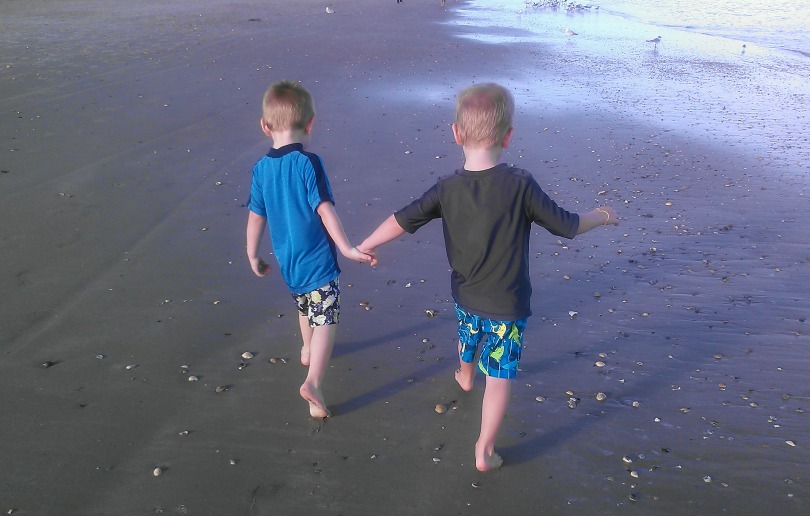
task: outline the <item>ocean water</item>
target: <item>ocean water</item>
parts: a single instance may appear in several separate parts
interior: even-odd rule
[[[716,0],[694,1],[666,0],[600,0],[593,4],[608,12],[653,25],[728,38],[772,48],[796,52],[810,57],[810,0],[771,0],[766,2],[761,0]]]
[[[504,83],[518,93],[520,105],[568,113],[572,111],[607,110],[659,129],[715,140],[722,145],[744,145],[748,152],[756,153],[788,167],[793,175],[810,176],[810,143],[806,135],[810,122],[810,66],[808,0],[793,2],[777,0],[766,5],[751,0],[688,2],[673,0],[606,0],[589,8],[547,8],[548,0],[474,0],[458,6],[453,22],[458,37],[489,45],[501,46],[507,56],[500,69],[478,78]],[[578,35],[567,36],[567,28]],[[649,41],[660,36],[658,44]]]

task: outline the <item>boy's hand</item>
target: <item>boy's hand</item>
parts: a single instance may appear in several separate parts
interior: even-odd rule
[[[267,275],[270,269],[270,267],[262,258],[258,257],[256,258],[250,259],[251,268],[255,274],[259,277],[263,277]]]
[[[611,224],[617,226],[619,225],[619,220],[618,216],[616,212],[613,208],[605,206],[605,207],[596,208],[596,211],[606,219],[603,225]]]

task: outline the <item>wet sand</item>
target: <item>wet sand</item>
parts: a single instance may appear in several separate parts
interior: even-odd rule
[[[143,2],[136,6],[118,1],[11,2],[0,19],[0,139],[0,292],[0,414],[0,509],[11,514],[602,514],[806,513],[810,508],[808,302],[808,141],[802,134],[802,84],[761,82],[749,64],[708,59],[686,46],[634,47],[606,61],[580,50],[607,45],[610,36],[570,41],[560,32],[538,43],[495,44],[475,36],[520,32],[450,24],[464,3],[371,2],[333,3],[334,15],[321,2]],[[297,391],[304,378],[293,306],[278,275],[261,281],[251,274],[243,252],[250,165],[269,147],[258,127],[261,95],[270,81],[296,78],[313,92],[318,113],[312,149],[323,156],[343,221],[354,242],[461,162],[450,129],[455,92],[474,81],[500,80],[514,89],[518,110],[514,143],[503,159],[527,167],[565,208],[582,212],[604,202],[620,210],[622,225],[563,242],[537,229],[532,270],[535,292],[521,371],[497,446],[506,463],[498,472],[480,474],[473,468],[483,380],[468,394],[455,385],[455,326],[439,223],[384,247],[377,270],[343,262],[343,319],[323,392],[334,417],[315,422]],[[256,354],[240,370],[244,351]],[[771,90],[788,94],[769,103]]]

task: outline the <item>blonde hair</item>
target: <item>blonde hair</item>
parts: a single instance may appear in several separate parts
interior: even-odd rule
[[[512,95],[504,87],[494,83],[488,83],[468,87],[459,94],[456,105],[456,124],[459,136],[464,146],[475,148],[488,148],[498,146],[502,143],[503,139],[512,127],[512,121],[514,110],[514,101]]]
[[[313,99],[309,92],[297,82],[286,80],[273,83],[266,91],[263,98],[263,119],[268,127],[272,130],[277,131],[304,129],[315,115]]]

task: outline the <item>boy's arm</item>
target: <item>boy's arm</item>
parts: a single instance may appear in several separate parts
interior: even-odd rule
[[[269,266],[259,255],[259,246],[265,230],[267,219],[251,211],[250,211],[246,229],[247,253],[251,268],[256,275],[263,278],[269,271]]]
[[[372,263],[374,259],[373,255],[361,252],[350,244],[341,221],[332,203],[328,201],[323,201],[318,206],[317,211],[329,235],[335,243],[341,253],[346,257],[353,260],[364,263]]]
[[[375,257],[371,265],[376,265],[376,248],[397,238],[403,235],[406,231],[399,225],[393,213],[369,236],[358,246],[361,251],[370,254]]]
[[[579,214],[579,226],[576,234],[578,235],[586,232],[599,226],[610,224],[615,225],[619,225],[619,220],[615,211],[609,207],[604,207],[600,208],[597,208],[590,212],[582,214]]]

